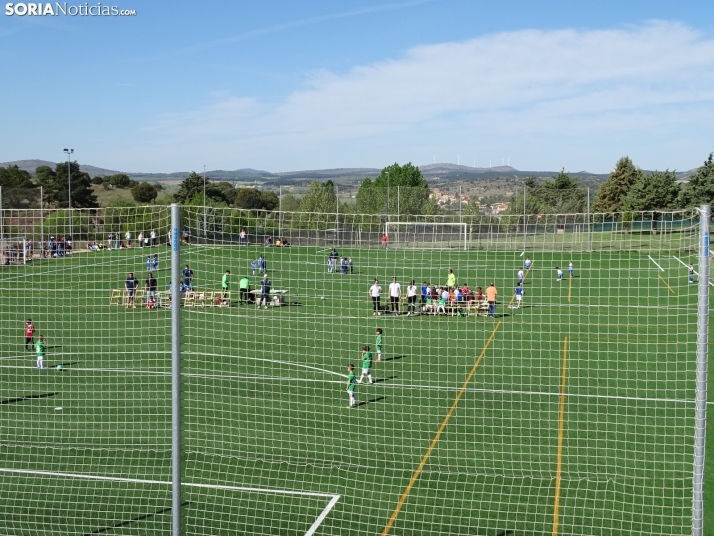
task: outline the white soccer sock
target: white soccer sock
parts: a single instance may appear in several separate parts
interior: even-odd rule
[[[37,360],[37,366],[38,368],[42,368],[43,366],[43,359],[42,357],[38,357]]]
[[[377,351],[377,359],[380,360],[381,360],[381,351]]]

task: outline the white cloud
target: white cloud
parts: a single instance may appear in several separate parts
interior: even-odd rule
[[[697,165],[710,149],[704,149],[714,96],[714,40],[703,38],[697,31],[678,23],[656,21],[643,26],[612,30],[588,31],[565,30],[551,31],[528,30],[488,35],[464,42],[419,46],[408,51],[403,57],[354,68],[344,76],[322,71],[310,74],[304,87],[277,103],[220,94],[202,108],[157,117],[147,129],[155,162],[157,153],[179,160],[198,154],[220,164],[214,167],[263,167],[271,170],[360,165],[379,165],[394,161],[430,162],[432,153],[462,155],[468,163],[472,157],[465,150],[480,155],[480,164],[518,153],[521,169],[570,167],[606,172],[622,154],[640,155],[642,167],[674,167],[685,160]],[[682,136],[692,136],[691,154],[682,155]],[[581,158],[576,163],[566,150]],[[671,145],[678,153],[667,153]]]

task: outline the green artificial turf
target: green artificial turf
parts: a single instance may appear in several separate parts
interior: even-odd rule
[[[526,278],[524,308],[508,309],[523,258],[518,251],[338,248],[355,261],[354,275],[327,274],[328,249],[313,247],[280,248],[191,246],[182,249],[182,264],[190,263],[198,291],[218,291],[224,270],[232,270],[233,307],[182,307],[182,414],[184,528],[185,534],[305,534],[317,526],[313,534],[448,534],[469,535],[554,534],[556,491],[559,487],[557,534],[688,534],[691,526],[697,285],[688,285],[684,263],[694,262],[691,253],[666,250],[659,254],[623,251],[551,252],[545,244],[527,253],[535,263]],[[121,288],[129,270],[136,273],[143,287],[146,253],[160,252],[159,289],[169,286],[168,247],[78,254],[3,268],[0,274],[0,534],[169,534],[171,498],[171,310],[126,309],[109,303],[111,290]],[[398,277],[404,293],[409,280],[445,283],[448,268],[472,288],[494,281],[500,292],[496,318],[443,316],[373,316],[367,290],[376,276],[386,291],[392,276]],[[261,309],[237,303],[238,278],[246,273],[255,287],[260,277],[250,275],[250,259],[265,253],[273,288],[290,290],[288,300],[301,305]],[[360,369],[362,345],[374,346],[376,327],[384,328],[385,361],[373,364],[374,385],[357,385],[357,407],[350,410],[345,389],[348,362]],[[34,354],[23,350],[24,320],[29,317],[48,341],[47,370],[36,370]],[[563,282],[555,281],[555,265],[566,270]],[[567,262],[575,263],[575,279],[568,279]]]

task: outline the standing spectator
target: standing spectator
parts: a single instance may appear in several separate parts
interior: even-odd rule
[[[488,308],[489,306],[488,314],[490,318],[495,318],[496,307],[497,297],[498,292],[492,281],[489,286],[486,290],[486,298],[488,302]]]
[[[448,269],[447,281],[446,286],[448,291],[452,291],[456,286],[456,277],[452,269]]]
[[[139,235],[138,236],[138,246],[140,247],[144,247],[144,236],[143,231],[140,231]]]
[[[268,303],[270,299],[271,282],[268,278],[268,274],[264,274],[263,279],[261,282],[261,291],[260,298],[258,302],[258,308],[260,308],[261,303],[264,303],[264,308],[267,309]]]
[[[156,302],[157,281],[152,272],[149,272],[145,285],[147,304],[150,300]]]
[[[120,249],[121,239],[121,235],[119,231],[118,231],[114,233],[115,245],[115,249]]]
[[[226,271],[222,278],[222,290],[223,294],[222,295],[223,299],[227,299],[229,290],[230,280],[230,274],[231,274],[230,270],[226,270]]]
[[[393,276],[393,280],[389,287],[389,291],[391,310],[391,315],[399,316],[399,303],[401,295],[401,285],[397,282],[397,278]]]
[[[333,258],[333,265],[337,266],[336,265],[336,264],[339,258],[339,255],[335,248],[333,248],[329,255],[332,260]]]
[[[354,270],[352,258],[348,256],[348,260],[349,272],[351,275],[354,274]]]
[[[194,272],[190,269],[188,263],[182,271],[184,282],[184,286],[188,289],[193,290],[192,282],[194,278]]]
[[[65,244],[66,254],[68,254],[68,255],[72,253],[72,238],[70,237],[68,237]]]
[[[416,312],[416,302],[418,289],[416,285],[414,280],[413,279],[407,288],[407,299],[408,311],[407,316],[411,316],[412,314]]]
[[[35,329],[32,323],[32,320],[28,318],[26,323],[25,332],[25,349],[31,351],[35,344],[33,336],[35,331]]]
[[[156,240],[157,236],[155,228],[150,231],[150,244],[152,247],[156,245]]]
[[[131,247],[131,240],[132,234],[128,229],[125,233],[125,237],[126,245],[127,248]]]
[[[132,271],[128,276],[125,282],[125,288],[127,293],[127,297],[126,308],[127,308],[131,305],[136,308],[135,300],[135,296],[137,284],[137,281]]]
[[[373,284],[369,290],[369,295],[372,300],[373,304],[373,316],[381,315],[380,306],[380,300],[382,288],[379,284],[378,279],[375,279]]]
[[[113,244],[114,234],[113,232],[109,232],[107,237],[108,249],[111,249]]]
[[[383,234],[381,240],[381,244],[383,249],[387,250],[388,248],[388,239],[386,234]]]
[[[242,245],[247,245],[247,237],[246,233],[244,229],[241,229],[240,233],[239,234],[239,244]]]
[[[244,276],[240,279],[239,284],[239,304],[248,303],[248,295],[250,283],[248,278]]]

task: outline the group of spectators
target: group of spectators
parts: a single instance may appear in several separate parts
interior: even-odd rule
[[[475,293],[466,283],[459,289],[453,270],[449,268],[446,285],[440,286],[424,281],[420,290],[412,279],[406,290],[407,306],[407,317],[422,312],[429,314],[446,314],[447,304],[452,310],[462,305],[469,305],[475,302],[479,303],[488,302],[489,317],[495,317],[495,308],[497,297],[497,290],[493,283],[487,287],[485,297],[482,287],[478,287]],[[402,289],[395,276],[388,287],[389,301],[389,306],[381,306],[381,300],[382,288],[376,278],[368,292],[373,304],[373,316],[388,314],[398,316],[400,312],[400,301],[402,297]],[[420,297],[420,306],[416,303]]]
[[[107,236],[107,247],[110,249],[123,249],[132,247],[132,232],[128,230],[124,233],[124,241],[120,232],[109,232]],[[137,237],[137,243],[138,247],[152,247],[157,245],[157,234],[155,229],[152,229],[147,236],[142,230]]]
[[[354,274],[354,265],[351,257],[343,257],[339,255],[335,248],[333,248],[329,256],[327,261],[328,273],[335,273],[339,267],[340,275]]]

